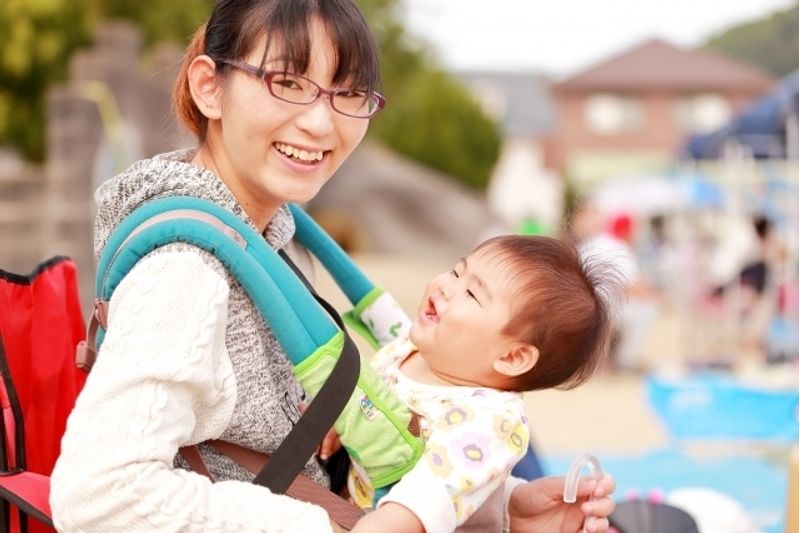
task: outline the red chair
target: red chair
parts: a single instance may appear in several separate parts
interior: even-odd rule
[[[0,419],[0,516],[0,531],[14,533],[53,531],[49,503],[49,478],[58,455],[67,417],[85,380],[86,374],[75,367],[74,348],[86,335],[78,295],[76,269],[72,261],[63,257],[55,257],[37,267],[32,274],[26,276],[0,271],[0,398],[3,415]],[[28,516],[37,519],[29,522]]]

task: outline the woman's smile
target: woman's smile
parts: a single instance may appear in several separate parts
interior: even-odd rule
[[[274,146],[281,154],[295,161],[307,164],[313,164],[322,160],[328,151],[318,149],[306,148],[279,142],[275,142]]]

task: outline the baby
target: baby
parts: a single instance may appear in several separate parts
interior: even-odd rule
[[[522,392],[550,388],[573,388],[588,379],[608,348],[611,313],[621,282],[611,265],[580,256],[573,246],[555,238],[508,235],[486,240],[451,269],[430,281],[408,334],[379,350],[371,363],[413,412],[418,414],[426,451],[417,464],[378,501],[377,509],[364,516],[352,532],[450,532],[472,517],[469,523],[501,524],[503,508],[502,489],[511,469],[527,452],[529,437]],[[354,467],[349,481],[350,496],[362,507],[370,507],[374,496],[367,478]]]

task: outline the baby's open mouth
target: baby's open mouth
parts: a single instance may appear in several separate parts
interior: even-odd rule
[[[438,320],[438,314],[432,298],[428,298],[426,307],[424,311],[424,316],[431,320]]]

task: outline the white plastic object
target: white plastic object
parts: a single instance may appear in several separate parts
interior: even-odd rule
[[[583,453],[576,458],[570,466],[566,477],[563,495],[563,501],[567,503],[576,503],[578,487],[581,472],[584,466],[588,466],[590,473],[590,477],[598,480],[602,478],[603,472],[600,464],[597,458],[587,453]],[[586,525],[591,518],[587,517],[583,525],[582,532],[586,532]]]
[[[602,477],[603,472],[599,462],[595,457],[587,453],[583,453],[574,460],[569,468],[566,478],[563,496],[563,501],[567,503],[576,503],[578,486],[581,472],[584,466],[588,465],[591,477],[598,480]]]

